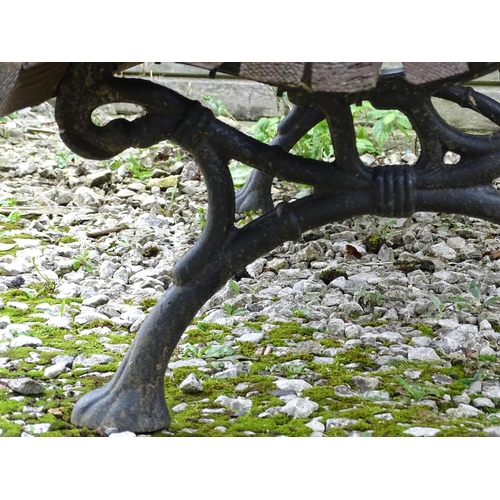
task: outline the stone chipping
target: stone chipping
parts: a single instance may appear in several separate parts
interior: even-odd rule
[[[370,216],[332,223],[304,234],[301,242],[287,242],[248,266],[245,275],[226,285],[204,305],[184,335],[169,364],[165,379],[178,388],[176,399],[168,403],[175,423],[157,435],[265,435],[271,427],[271,435],[349,436],[384,436],[500,435],[500,301],[500,227],[492,223],[455,215],[418,213],[409,218],[385,219]],[[206,209],[206,188],[195,169],[189,178],[185,165],[193,166],[192,158],[165,143],[145,151],[127,151],[109,162],[88,161],[71,153],[58,138],[51,105],[19,111],[19,118],[0,124],[0,209],[5,240],[0,240],[0,318],[0,402],[11,401],[0,418],[0,435],[51,435],[60,427],[70,428],[69,409],[53,403],[63,396],[75,401],[88,390],[91,379],[102,385],[112,376],[151,307],[172,283],[172,265],[191,247],[201,233]],[[27,320],[16,321],[28,308],[29,289],[52,288],[53,301],[38,304]],[[275,200],[294,199],[298,188],[278,181],[272,189]],[[38,325],[57,329],[59,337],[37,338]],[[378,250],[367,251],[367,238],[374,235],[385,240]],[[122,438],[136,434],[109,429],[105,435]],[[199,342],[200,324],[209,325],[210,335]],[[227,394],[209,392],[210,383],[228,390]],[[473,283],[479,283],[480,297],[473,296]],[[245,215],[236,224],[246,223],[253,216]],[[186,414],[185,426],[174,424]],[[387,155],[371,161],[387,163]],[[140,178],[148,169],[155,176]],[[280,324],[297,326],[280,331]],[[143,167],[140,173],[134,172],[137,163]]]

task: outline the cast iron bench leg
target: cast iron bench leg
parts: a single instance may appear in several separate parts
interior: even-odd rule
[[[285,151],[289,151],[308,131],[320,122],[325,119],[324,114],[318,109],[314,107],[296,105],[278,126],[276,135],[269,145],[280,146]],[[274,176],[263,174],[260,170],[254,169],[242,188],[236,194],[236,212],[241,213],[260,210],[264,213],[268,212],[274,208],[274,204],[271,196],[271,189]]]
[[[82,156],[99,159],[110,158],[129,147],[146,147],[168,138],[193,154],[202,171],[207,187],[209,209],[205,228],[196,244],[174,267],[173,283],[145,321],[112,380],[103,387],[82,397],[75,406],[72,418],[74,424],[96,429],[112,427],[139,432],[149,432],[168,427],[170,418],[165,399],[163,382],[169,359],[182,334],[200,307],[233,275],[254,260],[287,240],[299,240],[304,231],[332,222],[366,214],[403,217],[418,211],[428,211],[465,214],[500,223],[500,194],[491,182],[500,177],[500,132],[484,137],[464,134],[443,122],[431,104],[431,95],[435,94],[476,110],[500,125],[500,104],[466,88],[413,88],[396,76],[381,80],[374,90],[358,95],[288,92],[292,101],[304,107],[316,106],[322,113],[312,112],[313,122],[323,116],[327,118],[337,158],[330,164],[289,155],[281,146],[262,144],[215,119],[210,111],[170,90],[145,81],[114,79],[107,64],[80,63],[74,66],[59,87],[56,115],[63,139],[69,147]],[[365,98],[381,108],[399,109],[407,114],[421,140],[422,152],[416,165],[389,165],[368,169],[357,155],[350,103]],[[234,189],[227,165],[232,158],[258,169],[265,175],[314,186],[315,193],[292,203],[283,203],[245,226],[236,228]],[[116,119],[104,127],[96,127],[91,120],[91,112],[104,103],[134,102],[146,109],[146,115],[132,122]],[[462,157],[456,165],[445,165],[443,159],[445,151],[455,151]],[[308,130],[310,122],[296,120],[297,130]]]

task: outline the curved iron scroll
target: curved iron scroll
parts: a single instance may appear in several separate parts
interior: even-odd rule
[[[448,86],[446,81],[418,86],[409,83],[396,73],[382,75],[374,90],[356,93],[310,93],[305,90],[291,90],[288,97],[298,105],[296,113],[288,118],[273,146],[262,144],[216,119],[209,109],[166,88],[141,80],[114,78],[112,65],[80,63],[71,68],[58,90],[56,117],[63,139],[70,148],[81,156],[98,159],[110,158],[131,146],[144,148],[167,138],[193,154],[202,171],[207,186],[209,207],[207,223],[197,243],[174,267],[173,283],[145,321],[113,379],[103,387],[84,396],[76,405],[71,419],[75,424],[98,429],[109,427],[138,432],[148,432],[167,427],[171,423],[163,391],[163,378],[171,355],[182,334],[198,310],[230,277],[260,256],[287,240],[299,240],[303,231],[331,222],[365,214],[388,216],[408,216],[417,211],[455,212],[500,222],[500,196],[491,183],[500,175],[500,132],[483,137],[461,133],[444,122],[433,107],[430,96],[436,95],[473,109],[500,124],[500,105],[470,89]],[[421,140],[422,152],[416,166],[397,165],[369,168],[362,163],[357,154],[350,105],[363,99],[369,100],[377,107],[400,110],[408,116]],[[313,195],[289,204],[283,203],[244,227],[234,227],[235,198],[233,185],[227,166],[230,159],[235,159],[254,167],[267,176],[314,186]],[[331,164],[302,158],[287,153],[295,141],[323,117],[327,118],[337,159]],[[103,127],[93,125],[91,113],[102,104],[126,101],[143,106],[146,115],[131,122],[116,119]],[[460,153],[460,162],[448,166],[442,159],[449,150]],[[471,70],[465,77],[491,71],[492,67],[470,64]]]

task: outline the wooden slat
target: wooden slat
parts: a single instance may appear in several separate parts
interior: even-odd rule
[[[0,63],[0,117],[22,108],[39,104],[55,96],[57,88],[68,67],[69,63]]]
[[[311,87],[313,91],[324,92],[346,92],[350,93],[375,88],[382,63],[361,63],[312,63],[311,76]]]
[[[434,81],[467,72],[469,68],[467,63],[454,62],[448,63],[441,62],[437,63],[412,62],[410,63],[403,63],[404,72],[406,81],[412,84],[421,84]]]
[[[246,78],[268,84],[277,86],[279,85],[297,87],[303,80],[305,63],[287,63],[280,62],[276,63],[241,63],[240,70],[240,76]]]
[[[0,63],[0,117],[23,108],[40,104],[56,95],[58,86],[69,68],[70,63],[66,62],[58,62],[54,63],[48,62],[29,62],[17,63]],[[140,63],[117,63],[117,73]]]

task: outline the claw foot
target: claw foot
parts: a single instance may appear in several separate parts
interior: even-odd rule
[[[139,384],[129,385],[119,388],[113,380],[104,386],[87,394],[77,401],[72,413],[71,421],[74,425],[102,431],[113,426],[120,431],[131,431],[137,433],[146,433],[168,428],[171,421],[164,393],[163,379],[161,379],[155,388]]]

